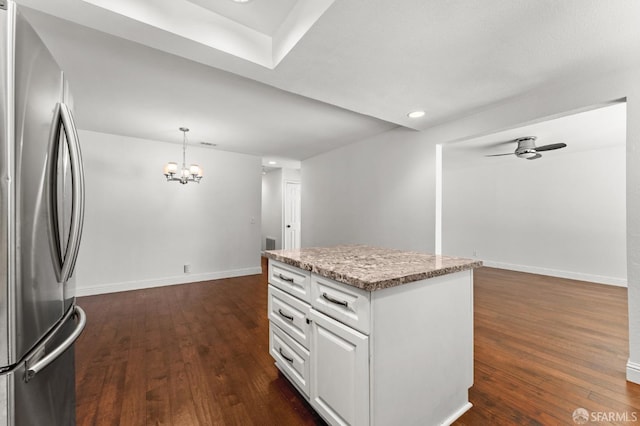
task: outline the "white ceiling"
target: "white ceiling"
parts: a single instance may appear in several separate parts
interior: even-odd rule
[[[488,166],[492,167],[507,163],[526,163],[531,160],[518,158],[514,155],[491,157],[484,157],[488,155],[509,153],[515,151],[517,143],[512,142],[517,138],[531,136],[537,136],[536,146],[540,146],[557,143],[566,143],[567,147],[561,149],[543,152],[542,157],[533,161],[544,161],[548,157],[560,157],[581,151],[599,149],[615,146],[624,146],[626,142],[626,103],[621,102],[598,108],[496,133],[472,139],[445,145],[443,151],[443,163],[448,167]]]
[[[113,36],[32,11],[28,16],[48,42],[50,48],[65,70],[73,93],[78,126],[82,129],[154,140],[182,143],[182,135],[177,128],[184,126],[190,128],[189,143],[208,142],[217,144],[216,149],[240,152],[269,157],[282,157],[300,160],[394,127],[388,123],[280,90],[270,86]]]
[[[201,45],[271,69],[278,65],[335,0],[296,0],[292,2],[282,0],[241,3],[228,0],[58,0],[54,2],[39,0],[18,0],[20,3],[108,33],[154,46],[160,46],[161,50],[178,53],[191,50],[189,44]],[[168,38],[171,42],[167,45],[161,38]],[[175,43],[183,47],[172,48]],[[259,27],[265,31],[253,29]]]
[[[27,13],[70,77],[78,105],[78,120],[82,128],[167,141],[166,132],[183,124],[203,129],[202,138],[215,142],[225,149],[302,159],[398,125],[421,130],[466,115],[471,112],[535,90],[550,83],[604,74],[624,67],[640,65],[640,24],[640,0],[485,0],[481,1],[461,0],[336,0],[320,15],[273,70],[161,28],[139,22],[82,0],[17,0],[22,4],[83,25],[70,24],[34,11]],[[425,118],[411,121],[405,114],[414,109],[426,110]],[[253,0],[248,6],[270,4],[272,0]],[[218,7],[232,0],[214,0]],[[146,7],[152,7],[157,1],[146,0]],[[192,5],[206,0],[190,0]]]
[[[185,0],[200,6],[212,12],[216,13],[262,33],[273,36],[297,3],[297,0],[280,0],[258,1],[251,1],[244,3],[238,3],[231,0]]]

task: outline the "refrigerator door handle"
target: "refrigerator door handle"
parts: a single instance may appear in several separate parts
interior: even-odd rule
[[[85,197],[84,174],[78,134],[71,111],[66,104],[60,102],[59,107],[61,121],[68,143],[72,177],[72,205],[69,241],[67,245],[67,252],[62,267],[62,282],[66,282],[72,275],[75,268],[76,260],[78,255],[84,219],[84,205]]]
[[[71,111],[64,103],[57,103],[55,110],[52,125],[48,168],[49,172],[48,198],[51,211],[50,217],[50,239],[56,272],[59,282],[66,283],[73,273],[78,252],[82,231],[84,216],[84,176],[78,136]],[[58,210],[59,194],[57,193],[60,149],[60,144],[64,142],[61,136],[62,130],[66,137],[72,181],[71,196],[70,228],[68,234],[62,236],[60,231],[62,226]],[[62,237],[66,239],[65,244],[61,244]]]
[[[58,346],[45,356],[41,358],[35,363],[31,364],[29,358],[26,362],[26,368],[25,381],[28,382],[39,372],[45,368],[54,361],[64,352],[74,344],[84,329],[86,324],[86,315],[82,308],[74,304],[74,306],[65,317],[61,320],[59,325],[41,345],[32,352],[38,354],[61,327],[68,320],[69,316],[77,316],[78,322],[73,332]]]

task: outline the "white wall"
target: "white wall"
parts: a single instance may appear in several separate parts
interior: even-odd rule
[[[445,145],[443,167],[443,253],[466,257],[478,257],[487,265],[508,269],[618,285],[626,285],[625,145],[619,145],[600,149],[569,153],[555,152],[535,161],[528,161],[507,157],[485,162],[479,155],[478,161],[464,162],[449,161]]]
[[[305,187],[302,196],[303,232],[303,246],[324,245],[358,242],[406,249],[433,250],[435,234],[434,165],[435,145],[450,143],[554,118],[595,105],[625,98],[627,103],[626,189],[627,267],[630,353],[626,378],[640,384],[640,166],[640,97],[640,69],[629,69],[603,75],[598,78],[584,78],[580,75],[571,75],[564,80],[533,90],[527,95],[488,107],[457,120],[416,133],[403,130],[394,130],[303,162],[302,175]]]
[[[357,243],[409,250],[434,251],[434,225],[435,211],[433,205],[435,182],[434,146],[426,143],[421,133],[402,128],[398,128],[324,154],[302,161],[302,247]]]
[[[257,157],[196,147],[187,147],[187,160],[198,163],[203,167],[205,175],[201,183],[182,185],[175,182],[167,183],[161,172],[166,161],[181,161],[181,145],[85,131],[79,134],[85,166],[86,192],[85,224],[76,273],[78,295],[84,295],[260,273],[260,235],[261,159]],[[183,264],[191,264],[191,274],[183,273]]]
[[[636,383],[640,384],[640,167],[637,166],[640,162],[640,80],[637,72],[632,83],[627,86],[627,154],[626,158],[627,170],[627,259],[628,295],[629,333],[630,345],[630,354],[627,366],[627,379]]]
[[[283,191],[282,180],[283,176],[282,169],[276,169],[262,176],[262,230],[261,234],[262,238],[261,246],[264,251],[265,247],[265,241],[266,237],[275,238],[275,249],[282,249],[282,231],[283,209]]]
[[[282,169],[282,177],[283,183],[288,181],[291,182],[301,182],[301,170],[299,169],[285,168]]]
[[[537,89],[524,96],[482,110],[450,123],[446,123],[423,132],[426,138],[434,143],[444,143],[463,140],[561,116],[570,111],[578,111],[591,106],[625,98],[627,102],[626,175],[626,219],[628,303],[629,325],[629,361],[627,365],[627,379],[640,384],[640,166],[640,117],[640,69],[628,69],[614,72],[595,78],[584,78],[580,75],[569,76],[564,80]]]

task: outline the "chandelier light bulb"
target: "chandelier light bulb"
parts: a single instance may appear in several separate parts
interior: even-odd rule
[[[168,162],[164,167],[164,173],[165,175],[170,174],[175,174],[177,171],[178,167],[177,163],[173,162]]]
[[[189,169],[190,174],[196,176],[202,176],[202,171],[199,165],[195,164],[192,164]]]

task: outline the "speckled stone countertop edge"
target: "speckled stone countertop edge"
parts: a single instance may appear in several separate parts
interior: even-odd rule
[[[409,283],[474,269],[483,266],[482,261],[462,258],[451,258],[465,263],[403,275],[399,275],[392,278],[377,280],[363,280],[354,276],[314,265],[313,262],[304,261],[284,256],[273,251],[265,251],[264,254],[267,258],[275,260],[297,268],[315,273],[323,277],[331,279],[368,291],[372,291],[379,290]],[[407,251],[407,255],[416,254]],[[332,249],[329,246],[327,250]]]

